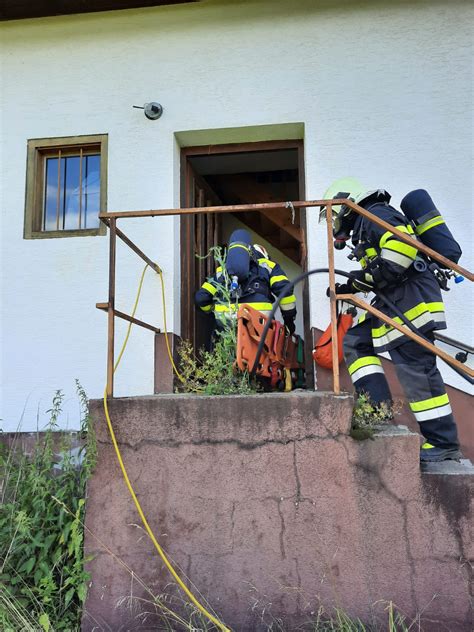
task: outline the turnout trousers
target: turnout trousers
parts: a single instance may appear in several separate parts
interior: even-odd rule
[[[388,351],[413,414],[419,424],[421,433],[431,445],[441,448],[459,448],[456,425],[442,377],[436,365],[436,355],[404,336],[399,345]],[[389,404],[393,401],[380,359],[374,350],[371,332],[371,319],[369,318],[347,331],[344,341],[344,355],[349,372],[357,394],[366,393],[374,405],[384,402]],[[433,332],[424,333],[428,339],[434,340]]]

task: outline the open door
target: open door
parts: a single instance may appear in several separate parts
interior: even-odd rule
[[[302,140],[291,140],[197,147],[189,147],[182,150],[182,206],[233,205],[252,203],[305,199],[304,178],[304,149]],[[195,309],[193,298],[195,292],[205,279],[215,272],[215,259],[198,260],[196,254],[205,255],[213,245],[221,245],[235,228],[248,228],[253,239],[267,248],[272,258],[280,263],[289,277],[293,278],[306,269],[306,213],[304,209],[281,208],[265,212],[222,213],[198,216],[181,216],[181,258],[182,298],[181,309],[182,337],[192,341],[196,350],[209,340],[210,319]],[[297,287],[297,332],[305,338],[307,385],[313,387],[308,290],[307,283]]]

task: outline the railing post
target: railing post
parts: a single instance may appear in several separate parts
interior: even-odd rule
[[[109,284],[108,307],[108,343],[107,366],[107,383],[106,392],[108,397],[113,397],[114,365],[114,327],[115,323],[114,319],[115,301],[115,280],[116,258],[116,218],[111,218],[109,226],[110,234],[109,259]]]
[[[336,395],[340,394],[339,363],[338,337],[337,332],[337,316],[336,303],[334,261],[334,251],[332,237],[332,205],[328,204],[326,208],[327,243],[328,249],[328,261],[329,277],[330,299],[331,329],[332,347],[333,379],[333,390]]]

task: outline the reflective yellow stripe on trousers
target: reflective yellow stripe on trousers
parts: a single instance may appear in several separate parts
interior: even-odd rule
[[[360,379],[369,375],[379,373],[384,373],[381,363],[381,360],[376,356],[368,356],[359,358],[350,365],[349,365],[348,369],[352,382],[354,383]]]
[[[452,413],[448,395],[444,394],[416,402],[410,402],[410,408],[418,422],[426,421],[449,415]]]

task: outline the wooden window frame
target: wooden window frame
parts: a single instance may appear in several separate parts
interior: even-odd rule
[[[97,135],[89,135],[36,139],[28,140],[27,153],[26,186],[24,229],[24,239],[42,239],[72,237],[105,236],[108,230],[102,221],[97,228],[53,230],[44,230],[40,229],[43,212],[44,170],[45,157],[54,150],[64,150],[67,155],[82,148],[86,150],[97,147],[100,154],[100,212],[107,212],[107,171],[108,137],[107,133]]]

